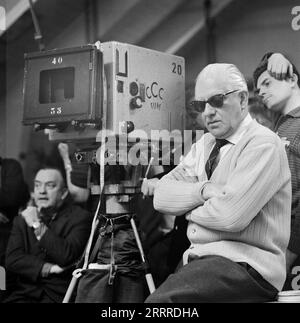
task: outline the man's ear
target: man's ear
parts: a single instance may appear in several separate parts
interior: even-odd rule
[[[241,107],[242,109],[243,110],[248,107],[248,99],[249,95],[248,92],[244,91],[241,91],[239,94]]]
[[[294,72],[292,76],[290,79],[292,81],[293,85],[294,86],[298,84],[298,77]]]

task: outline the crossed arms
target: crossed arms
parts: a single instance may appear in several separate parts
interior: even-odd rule
[[[185,176],[184,166],[180,165],[162,179],[155,189],[154,198],[154,207],[159,211],[163,213],[168,213],[176,216],[186,214],[187,219],[207,228],[217,230],[232,232],[237,232],[243,230],[252,220],[279,189],[283,185],[289,183],[290,179],[290,175],[288,169],[283,171],[283,167],[281,163],[284,157],[284,151],[279,149],[273,142],[261,142],[252,143],[250,142],[240,155],[235,168],[231,170],[227,177],[226,183],[222,186],[212,182],[200,182],[190,176]]]

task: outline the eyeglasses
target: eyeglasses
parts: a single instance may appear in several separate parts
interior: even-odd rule
[[[212,107],[216,108],[220,108],[223,106],[225,97],[230,94],[236,92],[240,90],[232,90],[234,91],[230,91],[224,94],[219,94],[212,96],[206,101],[202,101],[196,100],[191,102],[190,105],[193,108],[197,111],[202,113],[205,109],[207,103],[211,105]]]

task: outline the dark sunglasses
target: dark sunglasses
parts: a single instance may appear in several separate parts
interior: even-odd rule
[[[211,97],[206,101],[193,100],[189,105],[197,111],[202,113],[205,109],[207,103],[211,105],[212,107],[216,108],[220,108],[223,106],[225,97],[230,94],[236,92],[240,90],[235,90],[222,94],[218,94]]]

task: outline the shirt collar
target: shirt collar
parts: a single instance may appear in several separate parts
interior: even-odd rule
[[[243,120],[235,132],[227,138],[225,139],[227,140],[231,143],[233,144],[237,144],[239,140],[240,140],[247,129],[248,126],[253,120],[250,115],[249,112],[246,117]]]
[[[286,114],[293,117],[300,118],[300,107],[298,107],[292,110],[288,113]]]

